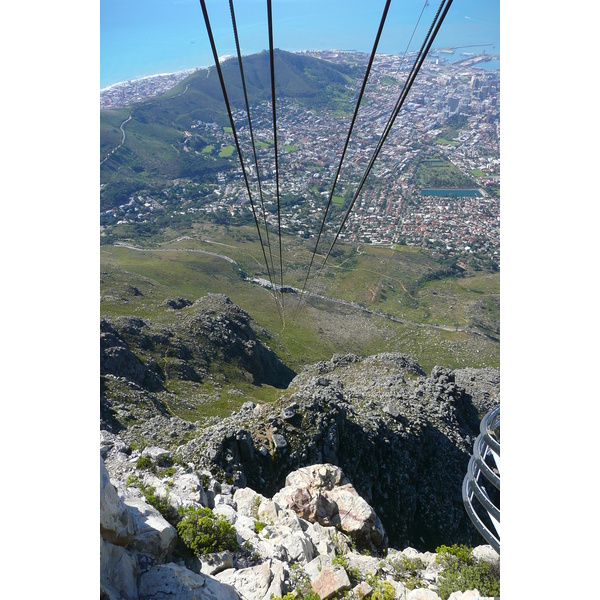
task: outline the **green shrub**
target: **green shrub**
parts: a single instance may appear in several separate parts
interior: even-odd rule
[[[442,545],[436,548],[436,552],[437,556],[436,559],[438,563],[443,565],[448,566],[457,562],[472,563],[473,561],[471,554],[473,549],[463,544],[454,544],[451,546]]]
[[[447,568],[441,573],[438,582],[438,594],[442,600],[447,600],[451,593],[455,591],[464,591],[476,589],[484,596],[496,597],[500,597],[500,575],[498,566],[484,561],[478,563],[470,564],[458,563]]]
[[[392,575],[395,580],[403,583],[410,590],[417,588],[424,587],[424,583],[419,572],[426,568],[425,563],[419,558],[412,558],[402,555],[399,559],[390,559],[389,564],[392,570]]]
[[[341,566],[346,569],[348,566],[348,562],[346,557],[342,555],[337,555],[332,558],[331,564],[332,562],[332,565],[337,565]]]
[[[176,471],[175,467],[171,466],[160,471],[157,474],[158,477],[161,478],[169,477],[174,475]]]
[[[254,524],[254,531],[258,534],[266,527],[266,523],[259,521],[255,519]]]
[[[158,510],[165,519],[169,520],[173,510],[168,501],[168,495],[164,498],[160,496],[156,495],[156,490],[154,486],[147,486],[140,482],[139,487],[148,503]]]
[[[393,585],[388,581],[383,580],[369,573],[366,576],[366,581],[373,589],[373,593],[369,596],[370,600],[394,600],[396,597],[396,591]]]
[[[277,597],[272,594],[270,600],[320,600],[320,596],[312,590],[307,590],[304,592],[298,590],[294,590],[296,591],[286,593],[283,597]]]
[[[464,545],[454,545],[450,547],[444,546],[436,547],[437,561],[445,567],[438,578],[438,594],[442,600],[446,600],[454,591],[464,591],[476,589],[484,596],[500,596],[500,569],[499,564],[494,564],[484,561],[477,562],[472,555],[472,549]]]
[[[251,516],[255,518],[255,520],[258,516],[258,509],[260,505],[261,501],[261,497],[257,496],[254,500],[252,504],[251,511]]]
[[[148,457],[141,456],[137,459],[136,464],[136,468],[139,469],[143,469],[150,470],[153,468],[153,464],[152,459]]]
[[[223,517],[215,514],[208,508],[202,508],[196,509],[190,507],[180,510],[181,519],[176,526],[177,531],[184,544],[196,554],[200,555],[228,550],[235,551],[239,546],[236,536],[236,531],[232,524]]]

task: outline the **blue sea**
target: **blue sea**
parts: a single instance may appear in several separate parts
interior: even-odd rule
[[[214,64],[199,0],[100,0],[100,89],[117,83],[162,73],[170,73]],[[326,49],[371,51],[385,2],[378,0],[273,0],[273,16],[274,46],[288,51]],[[458,47],[453,54],[440,54],[440,58],[460,60],[466,52],[500,55],[500,0],[455,0],[434,43],[434,48]],[[419,49],[438,7],[436,1],[392,0],[378,52],[395,53]],[[238,0],[234,4],[242,54],[251,54],[268,48],[266,0]],[[236,55],[228,0],[206,0],[207,7],[219,56]],[[482,68],[499,68],[498,60],[481,64]]]

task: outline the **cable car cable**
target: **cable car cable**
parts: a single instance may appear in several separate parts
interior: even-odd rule
[[[319,276],[323,269],[357,199],[389,132],[424,61],[452,3],[452,0],[442,0],[439,6],[426,37],[404,85],[395,107],[382,134],[361,181],[348,209],[323,262],[319,272]]]
[[[273,37],[272,6],[271,0],[267,0],[267,11],[268,25],[269,47],[270,69],[272,105],[273,128],[274,140],[275,168],[276,182],[276,190],[278,225],[280,263],[281,289],[281,304],[282,312],[284,315],[283,284],[283,271],[282,248],[281,223],[280,201],[279,178],[278,153],[277,127],[276,118],[276,105],[274,60]]]
[[[233,0],[229,0],[229,4],[233,30],[241,78],[247,115],[248,124],[257,176],[257,181],[261,203],[263,220],[266,234],[267,245],[269,249],[269,255],[271,263],[271,269],[274,273],[274,267],[265,209],[264,199],[262,189],[260,173],[257,157],[255,140],[253,130],[251,118],[245,78],[242,59],[234,8]]]
[[[243,174],[251,205],[258,234],[262,249],[266,267],[273,290],[275,290],[268,263],[260,230],[248,179],[241,151],[233,117],[220,64],[218,55],[206,6],[205,0],[200,0],[202,10],[215,64],[221,87],[230,123],[234,137]],[[283,322],[283,307],[277,303],[278,311]]]
[[[424,13],[425,9],[428,5],[428,0],[425,0],[422,8],[409,40],[407,44],[398,68],[401,69],[417,29]],[[319,241],[320,236],[324,226],[326,215],[327,217],[327,209],[322,222],[321,229],[317,243],[312,254],[307,276],[302,289],[302,295],[299,299],[298,306],[296,313],[296,316],[300,310],[301,303],[304,298],[304,294],[308,277],[315,256]],[[357,111],[360,104],[360,96],[355,110]],[[363,88],[366,82],[363,79]],[[322,269],[321,269],[316,279],[318,278]],[[333,192],[330,197],[333,198]],[[342,159],[343,161],[343,154]]]
[[[331,191],[316,242],[311,258],[306,277],[301,292],[299,300],[300,305],[307,283],[323,230],[327,215],[331,206],[333,196],[340,172],[350,140],[351,136],[357,117],[362,98],[365,90],[385,22],[391,1],[387,0],[382,15],[372,50],[365,73],[362,84],[344,146],[334,179]]]

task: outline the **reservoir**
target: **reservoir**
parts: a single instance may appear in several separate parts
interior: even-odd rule
[[[483,197],[483,195],[479,189],[460,189],[448,188],[446,189],[421,189],[420,194],[424,196],[451,197]]]

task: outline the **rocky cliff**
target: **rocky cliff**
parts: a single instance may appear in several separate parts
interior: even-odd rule
[[[146,319],[120,317],[101,321],[101,368],[112,394],[101,393],[101,453],[107,465],[102,489],[109,490],[108,475],[116,491],[112,496],[122,515],[134,511],[129,517],[113,517],[111,526],[100,523],[107,574],[114,562],[131,565],[130,583],[138,591],[122,598],[163,598],[149,590],[181,585],[181,577],[208,595],[181,592],[181,597],[227,597],[258,598],[269,590],[279,596],[292,589],[290,565],[307,565],[320,556],[334,556],[354,551],[383,557],[390,548],[403,548],[425,556],[441,544],[463,543],[474,547],[481,542],[462,505],[461,486],[481,416],[499,402],[499,372],[494,369],[449,369],[437,366],[428,375],[414,359],[404,354],[384,354],[363,358],[352,355],[336,355],[294,375],[260,339],[268,338],[267,332],[257,333],[250,317],[223,295],[210,295],[192,304],[184,299],[167,300],[165,310],[174,313],[167,327]],[[159,516],[177,522],[179,508],[207,506],[236,525],[237,536],[248,551],[225,562],[232,571],[209,595],[209,574],[197,565],[195,578],[182,570],[191,568],[178,548],[172,524],[160,525],[158,534],[152,531]],[[255,383],[264,382],[282,389],[279,399],[268,403],[249,401],[230,416],[197,423],[173,416],[163,391],[168,380],[201,381],[221,370]],[[248,595],[240,582],[249,574],[240,570],[257,569],[266,578],[255,596]],[[246,519],[263,519],[276,527],[261,536]],[[105,591],[112,599],[111,581],[126,576],[106,574]],[[161,547],[143,551],[149,539]],[[177,556],[186,563],[165,568]],[[161,512],[146,504],[149,497]],[[330,585],[339,574],[328,574]],[[148,584],[151,569],[156,580]]]
[[[461,487],[474,440],[478,433],[480,415],[498,400],[495,373],[484,371],[454,372],[437,366],[428,377],[413,358],[399,354],[385,354],[362,359],[352,355],[342,356],[308,367],[293,380],[284,396],[277,402],[261,406],[248,401],[240,411],[205,428],[202,434],[176,449],[183,460],[223,475],[237,485],[249,486],[269,496],[280,488],[289,472],[302,466],[324,462],[339,465],[352,481],[361,495],[374,506],[386,529],[392,544],[427,549],[448,541],[471,543],[478,538],[462,506]],[[468,380],[472,393],[456,381]]]
[[[445,582],[445,563],[434,553],[405,548],[402,552],[390,549],[382,556],[356,552],[357,540],[380,547],[386,535],[375,512],[358,494],[341,469],[329,464],[314,465],[290,473],[283,488],[270,499],[249,488],[242,488],[220,483],[209,475],[181,465],[169,472],[168,478],[137,470],[139,459],[117,436],[105,433],[101,437],[100,494],[101,565],[101,598],[108,600],[155,600],[168,598],[209,600],[271,600],[292,593],[298,598],[367,598],[418,600],[464,600],[482,597],[478,590],[466,590],[464,584],[454,592]],[[189,552],[175,527],[187,510],[199,508],[217,522],[227,523],[234,536],[231,547],[214,552]],[[497,580],[499,571],[499,556],[488,546],[478,546],[471,554],[470,561]],[[168,451],[153,446],[140,456],[159,462],[173,457]],[[127,482],[109,476],[107,468],[114,472],[130,472]]]

